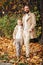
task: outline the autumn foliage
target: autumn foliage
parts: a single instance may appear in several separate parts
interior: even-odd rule
[[[10,62],[15,64],[13,65],[18,65],[18,63],[26,63],[30,65],[32,64],[39,65],[37,64],[41,65],[41,64],[43,60],[43,45],[42,45],[38,43],[32,43],[28,44],[30,45],[30,58],[27,58],[26,60],[25,53],[25,46],[23,44],[22,48],[21,52],[22,52],[20,59],[20,61],[19,62],[15,62],[17,61],[16,54],[16,50],[14,45],[13,47],[13,40],[7,39],[9,38],[4,38],[0,37],[0,61],[3,62]]]

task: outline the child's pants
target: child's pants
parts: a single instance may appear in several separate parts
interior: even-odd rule
[[[29,46],[30,34],[25,31],[24,34],[24,43],[26,51],[26,57],[29,57],[29,50],[30,52]]]
[[[21,54],[22,42],[23,44],[22,40],[18,40],[20,39],[16,40],[16,45],[15,43],[16,47],[16,56],[19,57],[20,57]]]

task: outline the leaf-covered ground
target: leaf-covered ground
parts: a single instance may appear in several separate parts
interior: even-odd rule
[[[43,59],[43,45],[42,45],[38,43],[32,43],[28,44],[30,45],[30,58],[26,58],[25,55],[25,46],[23,44],[21,52],[21,56],[18,62],[18,59],[17,61],[16,54],[16,50],[14,45],[13,47],[13,40],[7,39],[9,38],[4,38],[0,37],[0,62],[4,62],[13,63],[13,65],[42,65]]]

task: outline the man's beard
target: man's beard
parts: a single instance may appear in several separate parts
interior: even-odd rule
[[[29,12],[24,11],[24,14],[28,14],[30,12],[28,11]]]

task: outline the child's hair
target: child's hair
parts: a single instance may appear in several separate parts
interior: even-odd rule
[[[20,20],[22,24],[23,27],[22,18],[18,18],[17,20],[17,24],[18,24],[18,20]]]
[[[21,19],[19,16],[17,20],[21,20],[22,22],[22,17]]]

